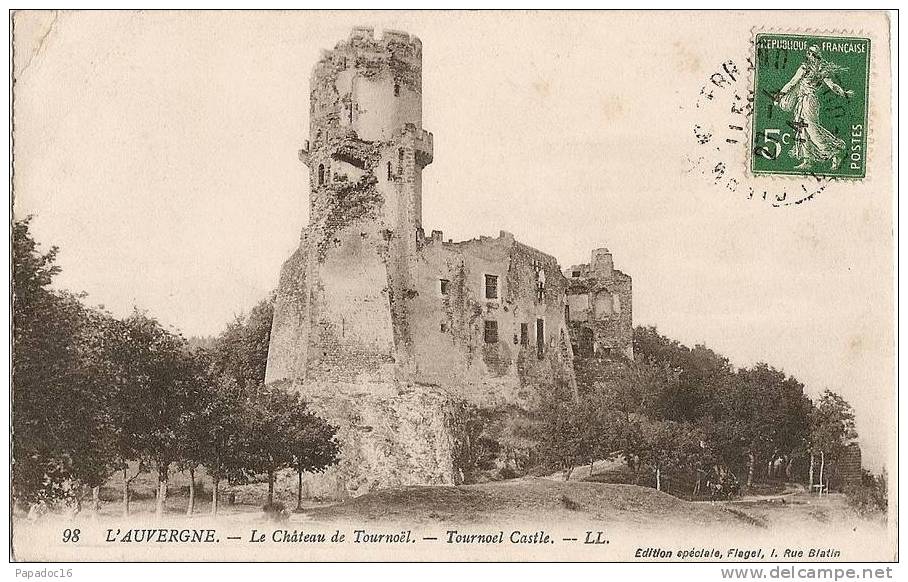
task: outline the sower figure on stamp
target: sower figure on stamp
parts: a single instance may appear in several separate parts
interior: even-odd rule
[[[840,97],[849,97],[854,94],[852,90],[845,90],[832,79],[832,75],[846,69],[821,58],[818,45],[812,45],[807,51],[806,59],[797,70],[790,81],[780,90],[775,100],[783,111],[793,111],[793,120],[792,125],[796,131],[794,144],[789,153],[794,158],[801,161],[796,169],[807,169],[816,161],[831,160],[831,170],[836,170],[841,163],[846,143],[819,124],[820,106],[816,91],[824,84]]]

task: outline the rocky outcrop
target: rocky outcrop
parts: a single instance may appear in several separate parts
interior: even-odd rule
[[[361,495],[380,488],[413,485],[453,485],[461,483],[463,473],[454,460],[463,456],[457,453],[463,442],[459,416],[463,408],[460,403],[438,388],[418,385],[398,385],[393,382],[365,382],[361,384],[306,385],[299,388],[312,410],[339,428],[338,439],[342,444],[339,464],[324,473],[304,476],[304,491],[308,496],[326,498],[343,498]]]

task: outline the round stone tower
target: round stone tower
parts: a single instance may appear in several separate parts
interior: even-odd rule
[[[409,318],[416,295],[417,242],[421,234],[421,172],[432,160],[432,135],[422,129],[421,41],[401,32],[386,32],[377,40],[371,28],[355,28],[349,38],[322,54],[311,76],[309,137],[299,155],[309,168],[310,217],[297,250],[283,265],[275,303],[265,383],[290,385],[302,395],[311,409],[336,426],[342,447],[340,463],[323,474],[305,478],[313,495],[343,497],[385,486],[455,482],[452,419],[457,409],[439,389],[414,385],[415,358]]]
[[[310,84],[310,130],[306,148],[301,151],[301,158],[310,167],[310,223],[316,223],[332,205],[332,187],[339,182],[357,182],[366,174],[374,178],[384,201],[378,218],[398,234],[421,228],[421,170],[432,161],[432,134],[422,129],[422,46],[419,39],[402,32],[387,31],[377,40],[371,28],[354,28],[349,40],[339,42],[333,50],[325,51],[314,69]]]
[[[309,168],[310,223],[304,228],[299,251],[284,266],[278,293],[266,381],[320,379],[348,380],[365,376],[387,378],[391,369],[398,379],[406,379],[413,352],[408,323],[408,302],[413,298],[418,239],[421,235],[422,170],[433,160],[432,134],[422,129],[422,43],[406,33],[387,31],[378,39],[371,28],[355,28],[349,38],[322,54],[310,78],[310,133],[298,155]]]

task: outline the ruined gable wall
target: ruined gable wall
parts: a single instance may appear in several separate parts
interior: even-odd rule
[[[577,347],[591,338],[598,354],[609,349],[615,355],[621,354],[633,359],[633,301],[631,277],[618,270],[610,268],[607,273],[598,272],[587,265],[576,265],[567,271],[568,276],[579,271],[579,277],[568,277],[567,283],[568,304],[570,308],[570,326],[572,343]],[[577,355],[588,355],[583,348],[576,349]]]

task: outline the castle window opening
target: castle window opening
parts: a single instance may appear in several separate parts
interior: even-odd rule
[[[493,275],[487,274],[484,276],[485,288],[484,295],[486,299],[493,300],[498,299],[499,297],[498,285],[499,279],[498,275]]]
[[[387,180],[390,181],[392,180],[392,164],[389,160],[387,163]]]
[[[448,326],[447,328],[447,323],[443,322],[440,325],[440,332],[444,333],[447,332]]]
[[[528,345],[529,340],[528,335],[528,323],[520,323],[520,345],[524,345],[524,346]]]
[[[602,292],[596,295],[594,299],[594,313],[595,317],[604,317],[613,315],[614,311],[614,301],[611,294]]]
[[[494,320],[484,320],[484,339],[485,343],[493,344],[498,342],[498,322]]]
[[[318,168],[318,185],[320,186],[324,185],[325,179],[325,168],[324,164],[320,164]]]
[[[589,357],[595,353],[594,338],[592,329],[585,327],[579,329],[579,334],[578,342],[575,348],[575,355],[582,357]]]
[[[400,84],[399,82],[395,82],[394,85],[394,96],[397,97],[399,96],[400,92]]]
[[[399,148],[398,151],[398,173],[401,174],[403,173],[404,157],[404,152],[403,148]]]
[[[544,319],[538,318],[536,321],[536,340],[537,354],[540,359],[544,356],[545,341],[544,328]]]
[[[449,291],[450,281],[446,279],[439,279],[439,290],[441,295],[448,295]]]
[[[572,277],[575,278],[580,277],[581,272],[577,270],[573,270],[575,271],[572,271]]]
[[[540,302],[544,301],[545,295],[545,290],[546,278],[545,271],[542,266],[537,264],[535,268],[536,276],[536,299]]]

